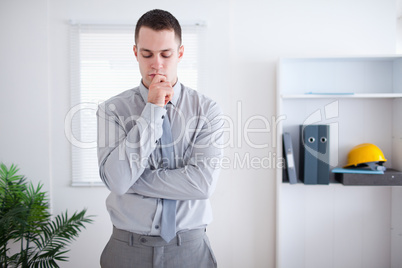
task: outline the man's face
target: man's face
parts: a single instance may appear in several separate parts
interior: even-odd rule
[[[183,46],[179,47],[179,41],[175,38],[175,34],[173,30],[169,30],[155,31],[148,27],[141,27],[139,33],[137,40],[137,43],[134,47],[134,52],[138,62],[144,85],[148,88],[156,74],[165,76],[172,86],[177,82],[177,66],[183,55]]]

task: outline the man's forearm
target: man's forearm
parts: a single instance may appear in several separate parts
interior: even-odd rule
[[[156,149],[156,141],[162,136],[162,117],[167,111],[162,108],[156,108],[152,104],[147,104],[144,109],[142,114],[137,118],[121,119],[107,112],[104,107],[100,107],[98,111],[98,153],[100,172],[100,177],[111,191],[119,195],[125,194],[128,190],[137,180],[144,171],[146,167],[145,165],[138,165],[138,159],[148,159],[149,155]],[[128,133],[124,130],[128,120],[135,121],[134,125]]]
[[[207,199],[215,189],[216,183],[221,165],[221,159],[223,155],[223,149],[218,146],[222,144],[223,136],[221,121],[215,125],[215,131],[209,133],[204,137],[200,138],[199,142],[204,142],[208,141],[208,146],[197,147],[200,143],[194,145],[192,157],[184,163],[184,166],[172,170],[166,169],[159,169],[155,170],[145,169],[143,173],[133,186],[131,187],[130,191],[139,194],[150,197],[159,198],[163,198],[179,200],[190,200]],[[210,138],[213,137],[213,142]]]
[[[200,163],[189,164],[181,168],[171,170],[167,169],[159,169],[155,170],[145,169],[134,185],[130,188],[130,192],[139,194],[144,196],[156,198],[162,198],[178,200],[195,200],[208,199],[214,191],[215,189],[220,170],[217,162],[218,160],[211,159]]]

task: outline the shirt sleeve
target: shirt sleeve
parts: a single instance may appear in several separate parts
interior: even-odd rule
[[[204,121],[202,128],[197,134],[192,146],[192,152],[188,161],[181,167],[174,169],[160,169],[152,170],[147,168],[133,186],[130,191],[144,196],[177,200],[195,200],[208,199],[215,189],[220,170],[220,162],[223,155],[223,121],[220,109],[216,105],[213,110],[207,115],[208,120]]]
[[[100,177],[109,190],[119,195],[124,195],[138,179],[145,169],[148,158],[155,148],[163,132],[162,125],[163,120],[166,110],[156,105],[149,103],[146,104],[140,115],[134,116],[127,113],[127,115],[117,113],[115,109],[109,107],[115,108],[116,104],[104,103],[99,105],[97,113],[98,127],[98,157]],[[131,129],[127,132],[127,124],[132,124]],[[142,164],[138,164],[140,159]]]

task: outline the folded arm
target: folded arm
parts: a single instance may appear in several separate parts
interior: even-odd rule
[[[190,148],[191,152],[189,155],[188,160],[184,159],[183,166],[171,170],[162,168],[154,170],[147,168],[131,188],[130,192],[136,193],[145,196],[157,198],[162,198],[178,200],[197,200],[209,198],[215,189],[220,169],[220,163],[223,153],[222,145],[223,141],[223,120],[219,108],[215,107],[207,117],[209,119],[204,121],[202,127],[196,134],[191,141]]]
[[[156,149],[156,143],[162,135],[162,116],[166,114],[166,110],[150,103],[146,103],[141,115],[127,118],[117,114],[104,103],[99,106],[97,113],[98,125],[98,156],[100,175],[101,178],[109,190],[119,195],[125,194],[145,170],[148,157]],[[126,126],[133,123],[132,127],[127,133]]]

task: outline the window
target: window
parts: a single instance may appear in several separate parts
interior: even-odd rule
[[[141,78],[138,65],[133,53],[134,35],[135,25],[107,25],[71,23],[71,34],[70,38],[71,44],[71,67],[71,108],[65,119],[65,128],[66,136],[72,145],[72,186],[103,185],[98,172],[97,150],[96,145],[97,128],[96,113],[98,104],[119,93],[139,85]],[[201,62],[202,45],[205,40],[204,36],[205,28],[202,23],[182,24],[182,35],[185,54],[178,67],[178,74],[180,82],[194,89],[201,89],[203,85]]]

